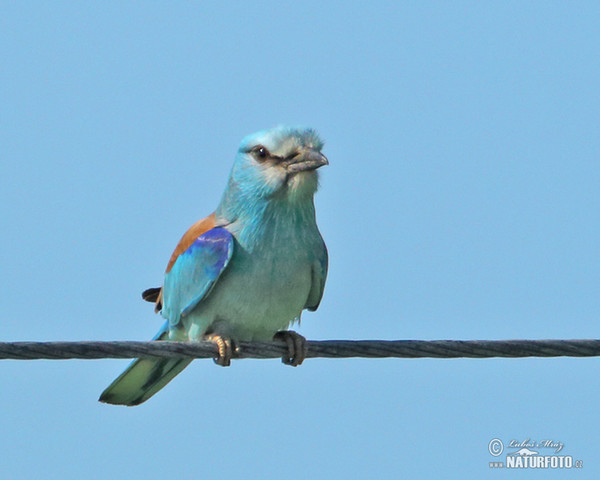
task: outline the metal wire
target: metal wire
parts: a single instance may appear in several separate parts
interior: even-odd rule
[[[411,340],[397,340],[393,341],[373,340],[351,341],[347,340],[307,341],[307,358],[348,358],[353,357],[376,358],[481,358],[502,357],[506,358],[529,357],[587,357],[600,356],[600,339],[581,339],[577,340],[437,340],[433,341]],[[215,342],[127,341],[88,341],[66,342],[0,342],[0,359],[26,360],[43,359],[91,359],[114,358],[214,358],[219,354]],[[286,343],[279,341],[271,342],[239,342],[232,358],[278,358],[288,354]]]

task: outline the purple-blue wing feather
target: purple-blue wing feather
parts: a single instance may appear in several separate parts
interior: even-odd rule
[[[216,227],[202,234],[183,252],[178,256],[172,267],[165,276],[163,291],[163,308],[161,314],[173,325],[178,324],[181,318],[191,312],[208,294],[221,274],[227,266],[232,256],[234,243],[233,236],[224,227]]]

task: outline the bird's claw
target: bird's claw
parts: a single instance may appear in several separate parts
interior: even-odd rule
[[[225,367],[230,366],[233,355],[237,350],[237,346],[235,342],[230,338],[217,335],[211,335],[206,338],[206,340],[211,341],[217,344],[219,355],[213,359],[216,364]]]
[[[307,345],[306,338],[296,332],[287,330],[289,331],[280,331],[275,334],[274,339],[284,340],[286,342],[288,350],[288,355],[282,357],[282,363],[296,367],[302,363],[306,357],[307,351]]]

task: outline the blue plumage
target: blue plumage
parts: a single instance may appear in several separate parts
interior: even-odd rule
[[[328,262],[327,251],[316,224],[313,198],[318,186],[317,169],[329,162],[320,152],[323,144],[313,129],[278,127],[248,136],[242,142],[235,160],[226,189],[215,213],[194,225],[183,237],[169,261],[162,290],[154,289],[148,290],[166,322],[156,340],[191,340],[214,339],[219,346],[220,354],[219,364],[229,364],[231,340],[268,340],[277,334],[287,342],[291,354],[284,362],[297,366],[304,358],[304,339],[294,332],[286,331],[290,324],[299,319],[303,309],[316,310],[321,300],[326,279]],[[190,363],[184,360],[137,360],[103,392],[100,401],[116,404],[136,405],[148,399]]]
[[[191,312],[211,289],[231,258],[233,251],[233,236],[224,228],[218,227],[208,231],[197,238],[184,253],[179,256],[172,268],[165,276],[163,291],[164,300],[162,313],[172,326],[176,326],[179,322],[181,317],[185,316]]]

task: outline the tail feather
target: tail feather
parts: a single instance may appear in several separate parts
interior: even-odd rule
[[[138,359],[132,362],[128,368],[104,390],[99,399],[100,402],[114,404],[132,406],[142,404],[160,390],[187,366],[193,359],[164,359]],[[158,341],[167,339],[167,323],[153,339]]]
[[[105,403],[132,406],[141,404],[147,400],[160,390],[187,366],[193,360],[189,359],[137,359],[101,394],[99,401]]]

